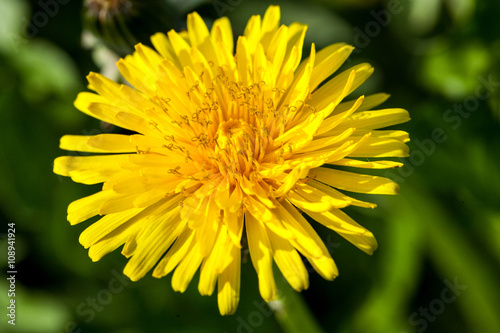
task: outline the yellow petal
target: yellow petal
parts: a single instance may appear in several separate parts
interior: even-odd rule
[[[301,291],[308,288],[309,284],[309,279],[307,271],[300,256],[290,243],[272,232],[271,231],[268,235],[273,248],[274,260],[285,278],[295,291]]]
[[[387,178],[375,176],[354,173],[338,170],[319,167],[321,168],[312,169],[309,174],[309,177],[326,184],[339,189],[344,190],[361,193],[378,194],[398,194],[399,190],[399,186],[393,181]]]
[[[308,257],[312,257],[319,258],[328,252],[324,248],[323,242],[307,220],[298,212],[296,208],[285,200],[277,204],[278,214],[286,228],[292,232],[295,237],[289,241],[303,254]]]
[[[288,28],[288,44],[286,56],[287,61],[285,63],[284,69],[287,69],[292,72],[294,71],[301,72],[300,67],[298,67],[302,58],[302,52],[305,36],[307,29],[307,25],[297,22],[293,22]],[[304,65],[309,61],[305,60]]]
[[[149,237],[151,233],[164,219],[172,210],[176,209],[181,198],[178,196],[170,198],[166,198],[152,205],[145,209],[139,214],[126,223],[135,223],[140,227],[138,232],[131,236],[126,242],[122,250],[123,255],[128,258],[135,254],[135,252],[139,244]]]
[[[340,192],[329,186],[315,180],[309,181],[308,185],[317,189],[324,193],[328,196],[334,200],[344,201],[349,203],[351,205],[366,208],[375,208],[377,205],[373,203],[361,201],[354,198],[348,196]]]
[[[183,201],[183,208],[181,212],[181,218],[186,221],[191,229],[196,229],[202,225],[206,218],[206,211],[210,199],[209,195],[202,197],[192,196]]]
[[[94,136],[86,136],[66,135],[61,138],[60,143],[60,148],[66,150],[88,152],[102,153],[111,152],[116,153],[135,152],[136,150],[130,141],[130,136],[117,134],[102,134]]]
[[[406,122],[410,120],[408,111],[401,109],[388,109],[367,111],[357,112],[352,115],[339,125],[336,129],[338,130],[342,130],[346,128],[353,127],[360,129],[377,129],[386,127]]]
[[[408,146],[401,141],[396,139],[378,138],[370,137],[354,151],[347,156],[354,157],[371,157],[375,158],[390,157],[409,157],[409,150]]]
[[[150,125],[152,124],[142,117],[126,112],[119,112],[114,116],[119,122],[113,121],[123,127],[143,134],[155,136],[156,133],[154,131],[153,126]]]
[[[339,146],[335,146],[321,150],[308,152],[301,154],[300,153],[294,156],[292,156],[296,158],[290,160],[297,163],[301,163],[305,164],[309,168],[314,168],[322,165],[326,163],[330,163],[338,160],[343,158],[354,151],[368,139],[371,133],[369,133],[362,138],[358,138],[357,142],[354,140],[345,141]]]
[[[331,164],[352,167],[361,168],[382,169],[391,168],[395,168],[403,166],[403,163],[391,161],[363,161],[351,159],[344,158],[344,159],[337,161],[331,163]]]
[[[348,69],[327,82],[318,89],[312,94],[312,100],[311,104],[315,105],[319,110],[326,103],[332,100],[337,99],[337,100],[342,99],[353,91],[368,79],[373,72],[373,67],[367,63],[363,63]]]
[[[62,156],[55,159],[54,164],[54,172],[61,175],[65,176],[69,176],[71,171],[79,170],[96,169],[114,169],[118,170],[121,164],[127,162],[129,155],[123,154],[118,155],[112,155],[90,156]]]
[[[306,100],[309,95],[310,89],[309,84],[311,76],[313,69],[315,58],[315,45],[312,43],[310,55],[302,70],[296,71],[293,83],[288,90],[286,98],[283,103],[285,105],[293,106],[297,108],[297,109],[303,106]],[[289,114],[292,116],[296,116],[298,112],[293,112]],[[288,117],[287,121],[291,121],[292,117]],[[309,111],[307,110],[302,110],[302,112]],[[299,119],[296,123],[301,121]],[[276,141],[280,141],[277,138]]]
[[[121,98],[120,88],[120,84],[108,78],[101,74],[93,72],[90,72],[87,77],[89,83],[89,87],[93,90],[97,92],[101,96],[105,98],[109,101],[120,100]]]
[[[294,205],[299,208],[303,210],[317,212],[325,212],[331,210],[334,206],[325,200],[313,202],[299,195],[294,191],[290,191],[287,195],[287,199]]]
[[[149,47],[140,43],[135,46],[135,51],[134,56],[136,57],[139,67],[145,71],[153,80],[157,73],[158,66],[159,66],[163,59],[159,54]]]
[[[175,54],[180,63],[182,68],[192,65],[189,54],[190,45],[177,33],[173,30],[168,32],[168,37],[170,41]]]
[[[87,228],[81,233],[79,238],[80,244],[86,248],[88,248],[98,242],[103,238],[122,225],[140,213],[144,209],[132,209],[126,211],[107,215],[103,217],[98,221],[94,223]]]
[[[338,125],[341,124],[358,109],[364,100],[364,96],[360,96],[350,108],[339,113],[337,113],[335,108],[335,114],[325,119],[318,129],[316,133],[316,137],[321,137],[334,135],[338,132],[343,130],[347,130],[350,128],[345,126],[341,129],[338,128]],[[330,133],[333,129],[336,133]]]
[[[239,303],[240,287],[240,277],[241,273],[240,270],[241,254],[239,248],[229,243],[229,249],[226,254],[231,258],[230,264],[224,269],[218,277],[218,304],[221,315],[228,315],[234,313]]]
[[[258,181],[253,182],[253,186],[255,193],[255,197],[268,208],[271,209],[275,208],[275,206],[273,202],[269,197],[270,193],[267,193],[262,186]]]
[[[248,195],[254,195],[256,194],[254,188],[253,183],[249,181],[245,175],[242,175],[239,180],[239,184],[244,193]]]
[[[203,213],[200,218],[199,226],[197,226],[196,234],[197,242],[199,245],[199,249],[202,255],[205,257],[211,252],[217,237],[217,232],[220,226],[221,222],[220,214],[221,214],[220,210],[217,206],[214,201],[214,196],[212,195],[209,199],[208,204],[203,209]]]
[[[107,123],[118,125],[113,122],[117,121],[113,117],[121,110],[115,106],[110,105],[108,101],[100,96],[90,93],[79,93],[73,105],[79,110],[91,116]]]
[[[118,225],[126,215],[126,213],[119,213],[113,216],[120,217],[120,221],[117,220],[113,221],[114,226],[118,226],[115,229],[106,228],[104,229],[110,232],[104,235],[103,231],[98,231],[97,228],[91,228],[82,240],[91,244],[89,251],[90,258],[94,261],[100,260],[103,256],[119,247],[121,245],[125,243],[123,254],[128,257],[126,248],[130,243],[131,239],[138,239],[137,235],[144,229],[144,224],[148,225],[150,221],[156,217],[155,212],[163,203],[159,203],[147,208],[120,225]],[[104,219],[103,223],[110,221]],[[95,239],[97,242],[93,243]]]
[[[136,281],[141,278],[153,267],[181,233],[186,228],[186,224],[182,222],[179,218],[180,207],[178,206],[172,210],[157,216],[156,227],[151,229],[146,237],[142,239],[138,243],[133,255],[125,267],[124,272],[131,280]]]
[[[229,206],[230,190],[230,185],[228,179],[228,177],[224,177],[217,187],[217,189],[214,193],[215,198],[214,199],[215,202],[219,208],[224,209],[228,208]]]
[[[164,33],[155,33],[151,38],[151,42],[160,55],[168,60],[174,62],[180,69],[180,64],[177,59],[171,44],[167,37]]]
[[[145,68],[141,68],[137,66],[131,56],[128,56],[124,59],[120,59],[116,64],[120,72],[127,81],[134,87],[140,91],[150,96],[154,96],[155,84],[156,78],[151,76],[151,74],[148,74]]]
[[[241,239],[243,228],[243,224],[244,214],[232,213],[226,209],[224,212],[223,221],[225,225],[227,225],[229,236],[236,247],[241,248]]]
[[[133,227],[125,229],[118,229],[118,232],[113,232],[111,238],[106,238],[100,241],[89,248],[88,254],[92,261],[96,262],[100,260],[105,255],[112,252],[125,243],[136,231],[137,227],[133,225]]]
[[[253,82],[263,82],[267,84],[272,84],[273,80],[273,76],[270,70],[270,64],[269,64],[265,54],[265,50],[262,45],[263,44],[258,44],[254,56],[253,69],[254,67],[253,78]]]
[[[313,71],[311,75],[310,85],[310,89],[313,90],[322,82],[336,71],[345,61],[349,56],[354,49],[355,48],[351,46],[344,43],[339,43],[328,46],[317,53],[314,66]]]
[[[404,131],[398,130],[375,130],[357,129],[355,133],[353,134],[356,136],[362,136],[368,133],[371,133],[371,137],[373,138],[382,139],[392,139],[400,141],[404,143],[410,141],[408,133]]]
[[[200,271],[200,277],[198,287],[198,289],[201,295],[212,295],[219,273],[223,271],[227,265],[223,265],[227,260],[227,255],[226,251],[229,241],[227,227],[222,224],[218,231],[215,242],[211,251],[202,264]]]
[[[143,193],[137,196],[133,202],[134,207],[143,208],[143,207],[147,207],[157,202],[162,199],[167,197],[168,191],[167,191],[163,188],[161,186],[157,189],[156,189],[149,191]]]
[[[66,150],[86,152],[106,152],[96,148],[89,145],[88,144],[89,139],[93,136],[84,136],[68,135],[64,135],[60,140],[59,148]]]
[[[175,270],[174,274],[173,274],[171,283],[174,291],[183,292],[186,290],[194,275],[198,269],[203,259],[203,257],[200,252],[196,242],[192,248],[191,248]]]
[[[135,193],[131,194],[121,195],[117,195],[103,202],[99,207],[98,211],[99,215],[103,215],[115,213],[130,209],[135,208],[134,201],[137,197],[139,193]]]
[[[92,136],[88,141],[88,145],[97,149],[109,152],[118,153],[131,152],[135,152],[136,150],[130,140],[130,135],[110,134],[99,134],[101,135]]]
[[[266,55],[273,65],[272,67],[274,72],[274,77],[278,76],[282,66],[285,56],[287,48],[287,36],[288,28],[283,25],[278,30],[274,35],[269,47],[266,52]]]
[[[357,247],[364,252],[371,255],[377,247],[377,243],[372,233],[357,223],[339,209],[334,209],[329,212],[318,213],[312,212],[307,212],[308,215],[315,220],[328,228],[333,230]]]
[[[271,41],[274,34],[278,28],[280,20],[280,10],[279,6],[274,6],[272,5],[267,8],[262,21],[261,38],[261,42],[263,46],[267,49]]]
[[[168,274],[173,270],[192,248],[194,244],[194,231],[186,227],[184,230],[176,240],[165,256],[162,258],[156,267],[153,272],[153,277],[160,278]]]
[[[300,55],[302,52],[301,48],[299,52],[298,46],[293,46],[292,48],[285,56],[284,65],[283,63],[282,69],[276,82],[276,88],[281,89],[286,91],[293,82],[294,74],[294,70],[300,62]]]
[[[343,208],[349,205],[352,202],[343,198],[334,197],[318,189],[307,184],[298,184],[294,191],[299,195],[304,198],[311,202],[326,202],[330,204],[332,208]]]
[[[108,123],[114,124],[123,128],[128,129],[132,131],[140,131],[142,130],[146,133],[151,133],[151,128],[148,127],[148,123],[145,122],[142,118],[134,114],[126,112],[119,108],[115,106],[109,104],[101,103],[91,103],[87,108],[89,113],[94,117]],[[142,119],[138,124],[134,123],[133,121],[129,121],[128,117],[123,115],[129,115],[135,119]],[[125,123],[119,119],[124,118]],[[118,114],[121,114],[120,118],[117,117]]]
[[[229,53],[233,54],[234,45],[232,29],[230,21],[227,17],[223,17],[215,20],[212,26],[211,32],[211,36],[215,42],[222,42],[222,44],[226,49]]]
[[[277,295],[277,289],[274,278],[272,266],[272,250],[267,231],[264,225],[250,214],[245,214],[245,220],[248,243],[251,259],[258,276],[260,294],[265,301],[270,301],[276,299]]]
[[[309,169],[303,165],[299,165],[296,167],[284,178],[283,183],[278,189],[274,191],[274,196],[277,197],[284,195],[290,191],[297,182],[300,179],[304,179],[307,175],[309,171]]]
[[[287,201],[285,199],[282,203],[283,207],[294,219],[286,219],[291,223],[286,227],[290,227],[296,230],[295,232],[297,236],[296,243],[293,239],[291,242],[307,259],[318,273],[324,278],[328,280],[333,280],[338,274],[338,270],[327,249],[323,242],[319,237],[306,219],[298,212],[296,208]]]
[[[104,202],[116,196],[116,194],[111,191],[101,191],[91,195],[74,201],[69,205],[67,210],[68,214],[67,218],[71,225],[77,224],[90,218],[98,214],[99,206]]]
[[[132,194],[139,195],[146,192],[157,189],[163,189],[167,193],[171,192],[175,189],[176,185],[180,180],[174,178],[168,177],[155,178],[138,175],[136,176],[126,176],[122,179],[118,179],[114,182],[110,182],[105,184],[106,188],[110,188],[117,193],[122,194]]]
[[[187,15],[187,29],[189,37],[190,42],[192,47],[198,47],[204,43],[210,36],[208,29],[206,25],[203,20],[198,13],[194,12]]]
[[[353,140],[346,141],[334,154],[328,155],[324,163],[331,163],[343,158],[350,154],[360,147],[362,144],[368,140],[371,134],[372,133],[369,133],[364,136],[360,138],[357,141],[355,140],[359,138],[353,138]],[[344,146],[346,143],[348,145]]]
[[[241,39],[245,39],[245,43],[248,43],[248,50],[255,50],[257,44],[260,40],[261,36],[261,15],[253,15],[248,21],[246,27],[245,27],[243,36],[238,38],[238,44]],[[237,49],[237,55],[240,53]]]
[[[362,111],[370,110],[378,106],[387,100],[391,95],[384,93],[379,93],[366,96],[365,97],[362,104],[357,110]],[[355,99],[350,101],[342,102],[336,108],[336,114],[347,110],[351,108],[356,101]]]
[[[235,213],[238,212],[243,204],[243,194],[241,188],[237,185],[230,196],[228,203],[228,208],[231,213]]]
[[[335,263],[329,254],[327,256],[323,256],[319,258],[306,257],[311,264],[315,270],[319,274],[325,279],[330,281],[334,279],[339,275],[337,267]]]
[[[242,82],[243,86],[248,86],[250,82],[250,74],[253,69],[253,63],[250,56],[249,52],[250,48],[249,43],[245,37],[239,37],[237,43],[237,50],[236,54],[238,74],[239,80]]]
[[[336,144],[348,138],[354,133],[355,129],[353,128],[349,128],[337,135],[321,138],[315,139],[305,146],[300,149],[295,153],[302,153],[324,149],[329,146]]]

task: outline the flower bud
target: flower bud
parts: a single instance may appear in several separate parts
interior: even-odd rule
[[[160,31],[167,31],[177,26],[177,13],[175,9],[168,4],[166,0],[151,0],[147,1],[131,0],[85,0],[83,11],[85,28],[89,30],[109,48],[121,56],[132,53],[136,44],[140,42],[150,46],[150,36]]]

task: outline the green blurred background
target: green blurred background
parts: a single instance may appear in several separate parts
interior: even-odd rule
[[[299,21],[307,24],[306,49],[314,41],[318,49],[336,42],[346,42],[357,47],[347,66],[367,61],[375,67],[375,75],[355,93],[359,95],[383,91],[392,95],[385,107],[403,107],[410,111],[412,121],[396,127],[410,132],[411,155],[404,168],[375,174],[388,176],[401,184],[401,194],[394,197],[357,197],[375,202],[380,206],[373,210],[354,208],[345,211],[375,234],[380,246],[373,256],[367,256],[339,236],[321,227],[316,228],[324,240],[339,268],[340,276],[332,283],[311,272],[310,290],[300,293],[324,332],[500,332],[500,130],[500,47],[499,2],[484,0],[403,0],[377,1],[319,0],[307,1],[273,1],[281,7],[283,24]],[[0,237],[2,273],[5,277],[7,258],[6,224],[16,222],[17,279],[16,283],[17,325],[7,325],[8,284],[6,278],[0,278],[0,332],[116,332],[123,333],[156,332],[279,332],[283,329],[259,296],[255,272],[249,260],[243,263],[241,301],[235,316],[220,317],[215,296],[203,297],[198,294],[196,277],[184,295],[171,291],[170,276],[159,280],[149,275],[134,284],[120,276],[126,260],[118,251],[93,264],[77,239],[89,222],[72,227],[66,221],[66,207],[71,201],[94,192],[97,187],[77,184],[52,174],[52,160],[65,152],[58,149],[58,140],[64,133],[89,135],[116,131],[79,112],[71,105],[77,93],[86,89],[85,77],[89,71],[100,71],[109,53],[99,44],[92,51],[82,47],[82,0],[0,0],[0,204],[3,233]],[[199,1],[172,1],[169,19],[172,27],[183,28],[187,11],[196,10],[209,22],[221,15],[231,17],[235,35],[239,35],[251,14],[263,14],[270,2],[243,0]],[[297,295],[283,287],[288,300],[293,302]],[[107,74],[114,76],[112,66],[104,68]]]

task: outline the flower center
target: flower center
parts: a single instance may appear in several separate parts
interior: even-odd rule
[[[233,119],[231,118],[227,121],[222,121],[219,125],[216,135],[215,155],[214,159],[221,173],[224,174],[230,173],[235,174],[244,174],[248,176],[252,169],[253,165],[258,158],[260,149],[259,144],[262,141],[256,128],[241,119]]]
[[[219,126],[217,133],[217,142],[220,149],[234,149],[241,153],[252,148],[255,141],[255,133],[251,128],[249,124],[244,121],[237,119],[235,120],[231,118],[229,121],[223,121]]]

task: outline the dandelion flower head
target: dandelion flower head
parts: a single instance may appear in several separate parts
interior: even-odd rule
[[[122,254],[129,259],[123,272],[132,280],[138,280],[151,270],[154,277],[160,278],[172,272],[171,284],[174,290],[183,292],[199,269],[198,290],[203,295],[212,295],[216,286],[220,314],[233,314],[239,302],[241,253],[247,247],[258,277],[260,294],[266,302],[277,298],[277,289],[273,269],[273,261],[290,285],[298,291],[308,288],[309,280],[305,260],[325,279],[332,280],[338,275],[338,270],[327,249],[309,221],[313,220],[335,232],[369,255],[378,247],[374,235],[340,210],[350,205],[373,208],[374,204],[358,200],[344,193],[397,194],[398,185],[386,178],[359,173],[355,170],[394,168],[403,164],[383,158],[408,156],[408,134],[404,131],[380,129],[410,120],[407,111],[400,108],[372,110],[389,97],[383,93],[351,99],[346,98],[372,74],[373,68],[366,62],[334,75],[354,48],[344,43],[333,44],[317,52],[313,43],[310,54],[301,62],[306,26],[302,24],[280,25],[280,8],[271,5],[263,17],[253,16],[234,45],[231,25],[227,18],[217,19],[209,30],[197,12],[187,16],[187,31],[154,34],[151,39],[154,49],[138,43],[134,53],[118,61],[117,66],[130,85],[119,84],[99,74],[91,73],[88,77],[90,92],[81,92],[74,103],[77,109],[93,117],[128,130],[134,134],[65,135],[59,145],[65,150],[94,153],[90,156],[63,156],[55,159],[54,172],[84,184],[102,184],[101,191],[70,203],[67,218],[72,225],[96,216],[101,217],[81,233],[80,240],[94,262],[122,246]]]

